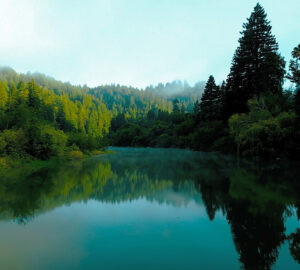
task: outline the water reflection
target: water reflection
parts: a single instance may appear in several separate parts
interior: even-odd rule
[[[13,220],[18,223],[27,225],[41,214],[53,209],[76,202],[93,200],[116,204],[123,202],[130,202],[143,198],[149,201],[176,206],[186,205],[192,201],[205,207],[209,220],[214,221],[217,212],[221,211],[230,226],[233,240],[238,253],[241,267],[245,269],[270,269],[275,263],[279,254],[279,249],[284,243],[288,243],[291,256],[296,262],[300,263],[300,228],[287,234],[285,224],[286,220],[296,209],[299,220],[300,208],[299,184],[300,174],[299,169],[293,164],[276,164],[260,166],[245,162],[237,166],[234,158],[216,154],[208,154],[177,150],[141,149],[118,148],[115,154],[101,156],[65,165],[60,164],[34,172],[21,170],[6,176],[0,181],[0,221]]]

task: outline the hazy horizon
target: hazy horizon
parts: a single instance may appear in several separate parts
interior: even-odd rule
[[[0,0],[1,5],[0,16],[0,32],[2,39],[0,46],[0,66],[8,66],[21,73],[38,72],[62,81],[78,85],[86,84],[91,87],[106,84],[130,85],[138,88],[179,80],[186,81],[191,85],[207,79],[210,74],[214,75],[217,82],[223,81],[228,74],[233,54],[237,46],[243,24],[252,12],[257,0],[242,1],[230,0],[225,3],[215,0],[211,2],[190,0],[181,1],[161,0],[119,0],[111,1],[107,0],[73,1],[69,0],[63,1],[12,0],[8,2]],[[264,0],[260,2],[265,9],[279,45],[279,51],[288,63],[292,49],[299,43],[300,15],[300,0],[286,0],[283,5],[281,0]]]

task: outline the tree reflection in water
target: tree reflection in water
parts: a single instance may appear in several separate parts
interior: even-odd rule
[[[297,210],[299,219],[299,184],[296,179],[300,179],[299,169],[292,164],[277,164],[261,166],[244,161],[238,167],[234,158],[222,155],[193,152],[180,150],[140,149],[119,148],[116,154],[100,156],[83,161],[72,162],[66,165],[58,164],[54,166],[36,171],[28,170],[19,170],[5,176],[0,182],[0,220],[14,220],[19,223],[26,224],[40,214],[63,205],[68,205],[77,201],[87,201],[91,199],[103,202],[116,203],[144,198],[150,201],[170,204],[177,206],[188,204],[191,200],[204,205],[209,219],[213,221],[217,211],[221,211],[226,218],[231,228],[232,236],[243,269],[270,269],[278,257],[279,247],[288,240],[291,256],[300,264],[300,228],[287,236],[285,229],[285,221],[293,209]],[[170,190],[181,195],[180,199],[168,196]]]

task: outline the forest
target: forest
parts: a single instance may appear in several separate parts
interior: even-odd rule
[[[212,74],[206,82],[200,81],[192,87],[185,82],[178,81],[140,89],[118,85],[103,85],[98,87],[76,86],[58,81],[50,77],[37,73],[20,74],[8,67],[2,67],[0,71],[0,168],[15,167],[32,160],[47,160],[54,157],[79,158],[105,148],[109,145],[122,146],[140,146],[186,148],[195,150],[224,152],[252,158],[285,158],[300,159],[300,44],[291,52],[292,58],[288,66],[279,52],[279,48],[266,13],[261,5],[257,4],[247,21],[243,25],[239,45],[234,54],[228,76],[221,84],[217,83]],[[287,81],[291,82],[292,87],[285,87]]]

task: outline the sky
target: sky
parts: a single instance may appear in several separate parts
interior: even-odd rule
[[[198,81],[206,80],[210,74],[214,75],[217,82],[226,79],[234,52],[237,46],[243,24],[250,15],[258,0],[63,0],[0,0],[0,66],[10,66],[18,72],[39,72],[63,81],[68,81],[74,84],[86,84],[90,86],[115,83],[142,88],[151,84],[164,83],[175,80],[185,80],[191,85]],[[273,32],[279,44],[280,52],[288,62],[293,48],[300,43],[300,0],[261,0],[260,2],[265,9],[273,27]]]

